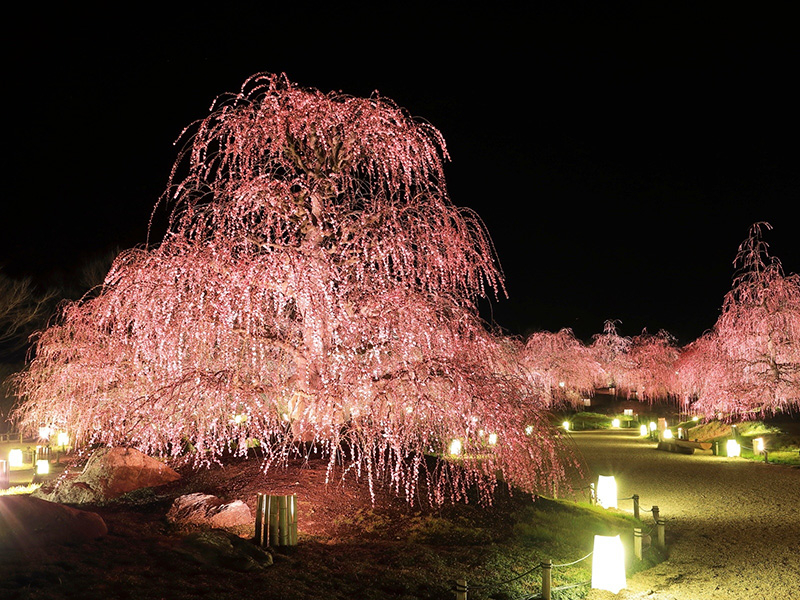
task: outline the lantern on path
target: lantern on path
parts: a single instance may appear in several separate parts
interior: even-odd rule
[[[611,537],[607,536],[595,535],[594,540],[591,587],[595,589],[605,590],[617,594],[626,587],[626,583],[624,549],[619,535]]]
[[[597,495],[597,503],[604,508],[617,508],[617,488],[614,476],[598,476]]]

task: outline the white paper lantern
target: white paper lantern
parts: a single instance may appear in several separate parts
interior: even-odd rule
[[[614,476],[598,476],[597,493],[597,503],[604,508],[617,508],[617,488]]]
[[[619,535],[615,536],[606,536],[594,535],[594,548],[592,564],[592,573],[591,588],[605,590],[617,594],[626,587],[625,560],[624,549]]]

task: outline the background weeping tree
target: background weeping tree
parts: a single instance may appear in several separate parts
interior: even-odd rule
[[[431,502],[460,498],[475,484],[488,500],[498,473],[525,490],[552,490],[565,483],[567,467],[559,445],[509,346],[492,336],[478,319],[475,300],[504,290],[488,234],[476,215],[449,202],[443,174],[445,142],[435,128],[416,121],[386,98],[352,98],[298,87],[282,77],[266,74],[248,79],[240,93],[219,102],[209,116],[195,124],[173,170],[165,199],[172,207],[169,230],[157,249],[127,251],[114,262],[101,294],[66,307],[60,321],[41,335],[31,366],[18,381],[18,393],[26,399],[17,416],[29,430],[45,422],[68,428],[79,441],[135,445],[146,451],[177,456],[189,441],[195,463],[212,462],[231,449],[243,453],[252,439],[260,442],[267,468],[299,452],[297,441],[313,441],[305,447],[357,468],[373,482],[381,480],[412,501],[420,474],[426,476]],[[442,456],[453,439],[460,439],[463,451],[456,469],[451,461],[426,462],[425,452]]]
[[[618,386],[627,396],[634,396],[639,400],[651,402],[664,401],[677,398],[675,387],[675,364],[679,355],[679,350],[672,335],[663,330],[653,335],[644,330],[641,334],[632,338],[625,354],[625,368],[618,373]]]
[[[544,396],[550,405],[561,405],[582,406],[582,399],[593,395],[596,383],[602,376],[602,369],[593,352],[576,338],[572,330],[567,327],[555,333],[545,331],[533,333],[529,336],[520,352],[520,361],[530,374],[533,382],[541,387]]]
[[[695,408],[709,414],[719,412],[729,415],[756,416],[794,410],[800,405],[800,279],[797,274],[785,275],[779,260],[768,253],[768,245],[762,240],[762,229],[771,229],[768,223],[756,223],[751,228],[748,236],[739,247],[734,263],[736,270],[732,288],[725,297],[721,314],[715,326],[681,363],[685,379],[694,381]]]

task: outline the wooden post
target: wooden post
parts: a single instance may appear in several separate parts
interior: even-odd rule
[[[634,528],[634,552],[635,556],[638,560],[642,560],[642,532],[641,528]]]
[[[552,578],[552,561],[548,559],[541,562],[542,574],[542,586],[541,596],[543,600],[552,600],[551,590]]]
[[[632,496],[633,502],[633,508],[634,518],[638,520],[640,516],[639,497],[636,493]]]
[[[658,522],[659,516],[659,510],[658,506],[654,505],[653,507],[652,505],[652,514],[655,522]]]
[[[467,600],[467,596],[468,588],[467,583],[465,579],[460,579],[456,581],[456,600]]]
[[[592,505],[596,504],[596,492],[595,485],[594,483],[590,483],[590,504]]]
[[[9,486],[9,479],[8,464],[6,460],[0,460],[0,489],[7,489]]]
[[[665,520],[662,518],[657,519],[658,539],[658,543],[660,548],[665,548]]]
[[[768,460],[768,451],[765,449],[763,453],[764,455],[764,462],[766,463],[770,462]]]

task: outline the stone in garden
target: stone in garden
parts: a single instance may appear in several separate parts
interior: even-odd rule
[[[73,504],[92,503],[103,503],[139,489],[159,486],[175,481],[180,478],[179,474],[160,461],[132,448],[115,447],[98,449],[89,459],[82,473],[75,477],[61,480],[53,491],[43,490],[36,495],[53,501]]]
[[[213,529],[224,529],[239,534],[248,535],[252,533],[253,518],[249,508],[245,503],[239,500],[229,503],[224,503],[215,496],[198,493],[177,497],[166,516],[168,521],[180,527],[192,526]]]
[[[193,533],[183,539],[178,551],[205,565],[218,566],[242,572],[249,572],[262,570],[273,564],[272,555],[268,552],[249,541],[243,539],[232,533],[222,530],[216,529]]]
[[[97,513],[85,511],[26,495],[11,495],[0,497],[0,549],[23,549],[52,545],[80,543],[105,536],[108,531],[106,524]]]

